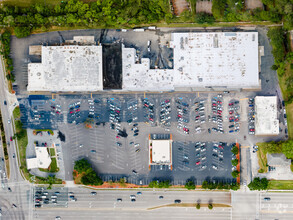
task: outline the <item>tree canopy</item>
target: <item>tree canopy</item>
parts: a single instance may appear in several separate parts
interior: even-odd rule
[[[82,159],[75,162],[74,169],[75,170],[82,175],[81,179],[81,183],[85,185],[102,185],[103,183],[102,179],[100,178],[92,168],[89,162],[85,159]]]
[[[75,170],[80,173],[85,172],[89,169],[91,168],[91,166],[89,162],[84,158],[83,159],[76,161],[75,160],[74,170]]]
[[[170,182],[169,180],[161,181],[155,180],[149,183],[149,185],[150,188],[169,188],[170,186]]]
[[[190,180],[186,182],[185,187],[186,188],[189,190],[195,189],[196,187],[194,181]]]
[[[268,186],[268,180],[265,178],[260,179],[259,177],[256,177],[252,182],[248,184],[249,189],[252,190],[266,190]]]

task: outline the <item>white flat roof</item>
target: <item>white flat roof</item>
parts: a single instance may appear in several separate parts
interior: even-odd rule
[[[147,58],[142,58],[141,63],[137,64],[135,62],[136,50],[133,48],[126,48],[122,44],[122,71],[123,75],[122,80],[122,90],[144,91],[149,90],[163,90],[167,91],[173,89],[173,69],[150,69],[150,60]]]
[[[48,153],[47,148],[48,147],[35,147],[36,153],[36,158],[33,158],[27,159],[27,169],[39,168],[43,168],[46,169],[50,166],[51,162],[51,159]]]
[[[255,99],[255,113],[256,111],[255,120],[255,135],[278,135],[279,133],[279,124],[277,108],[277,96],[256,96]]]
[[[69,91],[67,92],[76,91],[98,91],[103,90],[102,58],[102,46],[87,46],[68,45],[64,46],[42,46],[42,63],[32,63],[28,64],[28,85],[27,90],[30,91]]]
[[[174,69],[150,69],[149,59],[145,58],[141,59],[141,63],[135,64],[135,59],[136,53],[134,48],[126,48],[122,45],[122,64],[123,82],[122,89],[136,91],[142,90],[159,91],[173,90],[185,88],[203,88],[207,87],[240,88],[260,88],[259,78],[258,55],[258,32],[217,32],[215,33],[171,33],[170,47],[174,49]]]
[[[151,140],[152,144],[152,162],[155,163],[171,163],[171,140]]]

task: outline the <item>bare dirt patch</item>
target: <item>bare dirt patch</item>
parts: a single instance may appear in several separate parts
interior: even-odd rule
[[[175,15],[179,15],[185,10],[189,10],[189,5],[187,1],[185,0],[172,0],[172,4],[174,8],[174,13]]]
[[[262,4],[261,0],[245,0],[246,9],[250,9],[263,8],[263,4]]]
[[[207,13],[212,14],[212,1],[210,0],[199,0],[198,2],[197,0],[196,7],[196,13],[204,12]]]

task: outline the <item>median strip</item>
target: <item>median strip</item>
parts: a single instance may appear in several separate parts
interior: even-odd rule
[[[181,203],[177,204],[169,204],[153,207],[146,209],[148,210],[152,210],[161,208],[170,207],[191,207],[196,208],[196,205],[199,203]],[[218,203],[213,203],[213,207],[216,208],[214,207],[221,208],[231,208],[232,206],[230,205]],[[204,203],[199,205],[201,206],[199,207],[204,207],[208,208],[209,203]]]

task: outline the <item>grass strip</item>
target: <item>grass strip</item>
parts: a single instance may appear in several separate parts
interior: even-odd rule
[[[268,189],[271,190],[293,190],[293,180],[269,180]]]
[[[159,206],[149,208],[146,210],[151,210],[167,207],[192,207],[196,208],[196,205],[199,203],[181,203],[177,204],[173,203],[175,204],[170,204]],[[217,207],[218,207],[225,208],[223,207],[231,208],[231,205],[216,203],[214,203],[212,204],[214,208]],[[201,208],[206,207],[208,207],[208,204],[206,203],[202,203],[204,204],[200,204],[200,206]]]

